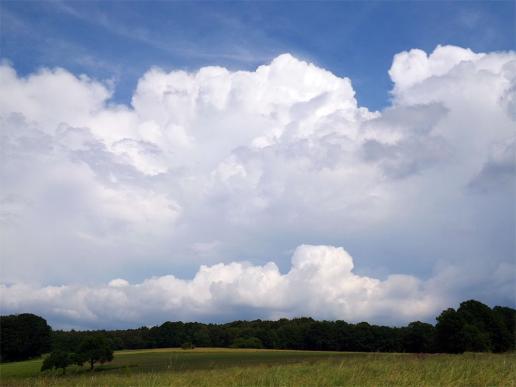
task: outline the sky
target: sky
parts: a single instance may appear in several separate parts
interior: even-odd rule
[[[315,318],[398,325],[417,320],[432,322],[441,310],[472,298],[494,305],[516,306],[516,68],[514,2],[14,2],[0,2],[0,313],[32,312],[44,316],[54,328],[117,328],[159,324],[167,320],[222,322],[241,319],[311,316]]]

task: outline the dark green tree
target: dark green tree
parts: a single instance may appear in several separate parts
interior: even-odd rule
[[[374,326],[373,326],[366,322],[361,322],[353,326],[351,346],[353,351],[369,352],[378,350],[377,341],[376,343],[374,332]]]
[[[309,349],[322,350],[337,350],[337,339],[336,341],[337,333],[335,327],[335,323],[328,321],[315,321],[310,324],[310,328],[308,329],[307,334],[305,339],[305,343]]]
[[[211,339],[209,333],[209,329],[205,326],[201,326],[197,328],[197,329],[193,334],[193,344],[198,347],[210,347],[211,345]]]
[[[483,330],[476,325],[467,323],[462,326],[462,335],[464,339],[464,351],[475,352],[483,352],[490,351],[492,347],[490,336],[488,331]]]
[[[99,363],[103,364],[106,362],[110,362],[113,358],[113,350],[111,344],[104,337],[100,336],[87,336],[81,343],[76,354],[76,362],[80,365],[86,362],[90,364],[90,369],[93,370],[95,363]]]
[[[444,310],[437,318],[436,331],[436,346],[438,352],[455,353],[462,353],[466,349],[463,329],[464,325],[464,321],[461,315],[452,308]]]
[[[281,319],[277,322],[279,326],[277,330],[278,341],[278,345],[280,348],[291,349],[306,349],[306,337],[311,325],[314,321],[312,318],[302,318],[295,318],[291,320]]]
[[[0,316],[0,361],[12,361],[23,360],[39,356],[50,349],[51,341],[51,329],[44,318],[33,314],[25,313],[24,314],[4,316]]]
[[[42,365],[41,370],[42,371],[54,369],[62,369],[64,375],[66,371],[66,368],[74,362],[74,355],[68,352],[60,350],[57,350],[50,353],[50,355],[45,358]]]
[[[411,323],[405,328],[403,328],[402,335],[402,347],[405,352],[420,353],[428,353],[433,351],[433,347],[435,332],[435,328],[430,324],[416,321]]]
[[[516,309],[508,307],[496,306],[492,309],[494,313],[499,320],[503,322],[507,329],[513,336],[516,335]]]
[[[495,306],[493,309],[493,314],[497,324],[498,329],[493,338],[493,350],[496,352],[502,352],[514,350],[516,349],[516,310],[512,308],[507,307]]]
[[[457,311],[462,317],[465,322],[464,330],[465,342],[465,351],[486,351],[503,352],[508,350],[512,347],[513,338],[504,318],[499,313],[488,306],[476,300],[469,300],[461,303]]]

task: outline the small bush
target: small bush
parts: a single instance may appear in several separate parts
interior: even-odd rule
[[[234,340],[231,346],[231,348],[252,348],[259,349],[263,348],[263,345],[260,339],[255,337],[250,337],[248,338],[238,338]]]

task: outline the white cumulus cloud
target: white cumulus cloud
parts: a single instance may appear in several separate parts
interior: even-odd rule
[[[1,307],[7,309],[27,309],[39,311],[57,321],[65,321],[71,325],[101,326],[107,323],[127,324],[152,323],[167,319],[186,319],[219,320],[238,315],[241,309],[245,309],[248,317],[276,318],[309,315],[317,318],[342,319],[357,321],[371,319],[389,323],[406,321],[411,318],[428,318],[443,305],[437,291],[429,291],[425,283],[412,276],[404,275],[392,275],[383,281],[353,273],[353,259],[342,247],[301,245],[293,253],[290,271],[282,275],[275,263],[269,262],[261,266],[243,262],[222,263],[210,266],[202,266],[191,280],[180,279],[172,275],[149,278],[140,283],[132,284],[122,279],[114,279],[105,286],[54,286],[38,287],[22,284],[3,286]]]
[[[141,76],[129,106],[112,102],[113,85],[60,69],[46,69],[21,77],[8,62],[0,65],[0,250],[3,311],[12,312],[43,302],[54,310],[63,299],[60,321],[106,316],[89,301],[107,309],[107,302],[133,306],[117,315],[118,323],[137,320],[146,308],[166,306],[166,312],[184,310],[183,318],[210,316],[211,310],[232,312],[249,308],[266,316],[314,313],[320,317],[384,318],[389,308],[404,317],[425,315],[444,299],[454,303],[464,297],[482,297],[485,302],[514,303],[510,283],[500,274],[514,263],[515,162],[514,157],[516,81],[516,54],[512,52],[477,53],[456,46],[438,46],[431,54],[417,49],[395,54],[389,73],[393,82],[392,104],[378,113],[358,105],[351,81],[286,53],[253,71],[233,71],[220,67],[205,67],[193,72],[152,68]],[[462,279],[438,296],[427,285],[454,272]],[[346,252],[328,248],[297,249],[288,270],[288,260],[293,248],[306,243],[343,246],[355,256],[356,270]],[[167,301],[160,298],[159,285],[171,290]],[[495,279],[504,285],[494,289],[486,284]],[[272,256],[277,264],[263,264]],[[163,302],[150,302],[152,295]]]

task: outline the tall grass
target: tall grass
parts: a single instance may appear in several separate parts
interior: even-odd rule
[[[151,371],[136,367],[127,367],[94,372],[82,372],[77,374],[62,376],[55,374],[25,378],[1,378],[2,385],[17,386],[248,386],[412,386],[516,386],[516,354],[506,354],[422,355],[386,354],[344,354],[344,356],[312,362],[306,360],[291,364],[285,364],[281,361],[276,364],[262,364],[219,367],[212,357],[206,368],[177,370],[164,368],[158,371]]]

